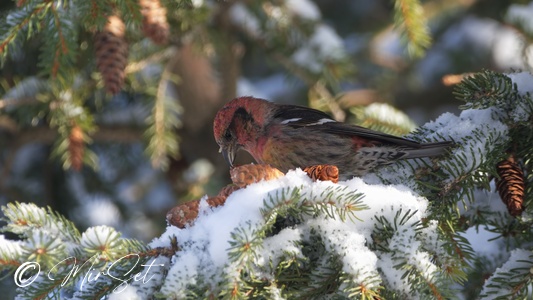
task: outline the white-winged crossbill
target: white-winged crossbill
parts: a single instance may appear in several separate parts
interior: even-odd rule
[[[452,142],[421,143],[354,125],[335,121],[327,114],[321,111],[301,106],[276,104],[266,100],[249,97],[240,97],[229,102],[218,111],[214,121],[214,136],[226,161],[232,166],[238,150],[242,149],[250,153],[258,163],[270,165],[284,172],[298,167],[302,169],[307,166],[327,164],[338,166],[340,179],[363,175],[378,166],[388,164],[400,159],[430,157],[444,154]]]

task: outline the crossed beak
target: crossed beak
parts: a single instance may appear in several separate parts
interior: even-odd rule
[[[229,165],[231,167],[233,167],[233,163],[235,159],[237,151],[239,150],[239,146],[234,143],[228,143],[220,146],[219,152],[222,153],[223,156],[225,160]]]

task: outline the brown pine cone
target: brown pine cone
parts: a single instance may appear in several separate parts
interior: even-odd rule
[[[211,207],[217,207],[223,205],[224,205],[225,202],[227,197],[221,196],[216,196],[214,197],[210,197],[206,200],[208,205]]]
[[[332,165],[317,165],[313,166],[307,167],[304,170],[311,179],[315,181],[317,180],[326,181],[332,181],[333,183],[337,183],[339,178],[339,172],[337,167]]]
[[[196,201],[191,201],[174,207],[167,213],[166,218],[169,224],[173,225],[179,228],[185,228],[186,224],[191,224],[193,220],[197,218],[199,210],[199,200],[194,200]]]
[[[231,169],[230,172],[231,179],[234,184],[240,188],[244,187],[250,184],[258,182],[262,180],[269,180],[278,178],[284,175],[281,171],[269,165],[265,164],[248,164],[246,165],[239,166]]]
[[[233,184],[231,184],[226,186],[220,190],[217,196],[219,196],[227,198],[230,194],[239,189],[241,188]]]
[[[517,216],[521,214],[525,208],[523,205],[525,186],[525,180],[523,171],[515,160],[513,156],[510,156],[509,158],[498,163],[496,169],[499,176],[496,180],[496,184],[497,190],[502,200],[506,205],[510,214],[513,216]]]
[[[95,34],[95,47],[97,68],[102,75],[106,90],[113,95],[118,93],[121,89],[123,85],[125,76],[125,69],[127,65],[128,51],[128,45],[124,37],[125,35],[125,25],[121,19],[117,16],[113,15],[108,17],[108,22],[102,31]]]
[[[83,163],[84,147],[84,143],[83,139],[84,135],[82,130],[76,123],[72,128],[68,137],[68,150],[70,158],[70,163],[72,168],[76,171],[82,170]]]
[[[166,15],[167,12],[165,7],[161,5],[160,0],[139,0],[139,4],[141,8],[141,13],[143,17],[142,24],[142,31],[145,36],[151,39],[154,43],[159,44],[166,44],[170,33],[169,26]]]
[[[195,200],[177,206],[173,208],[167,213],[166,218],[168,223],[179,228],[184,228],[188,224],[192,224],[194,220],[198,217],[200,200]],[[211,197],[206,200],[210,207],[217,207],[222,205],[226,202],[226,197],[222,196],[214,196],[216,197]]]

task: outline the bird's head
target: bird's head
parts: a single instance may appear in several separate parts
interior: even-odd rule
[[[251,153],[264,126],[271,114],[270,108],[273,104],[266,100],[249,97],[241,97],[232,100],[223,106],[217,113],[214,120],[213,130],[215,139],[225,160],[232,166],[238,150],[243,149]]]

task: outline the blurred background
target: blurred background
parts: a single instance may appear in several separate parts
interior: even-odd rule
[[[506,72],[531,69],[530,47],[533,31],[525,20],[533,18],[533,6],[529,1],[475,0],[390,1],[380,0],[290,0],[232,1],[186,0],[46,1],[17,0],[0,2],[2,20],[0,49],[3,59],[0,77],[0,204],[17,201],[49,206],[76,223],[81,230],[94,225],[111,225],[126,236],[148,241],[162,233],[166,225],[165,214],[174,205],[215,193],[229,181],[228,167],[222,159],[212,135],[212,122],[215,113],[223,104],[237,96],[250,95],[278,102],[311,106],[329,112],[337,119],[402,135],[445,112],[457,112],[460,104],[453,96],[453,86],[470,73],[487,69]],[[251,161],[245,153],[240,153],[238,164]],[[391,116],[389,124],[380,124],[384,116]]]

